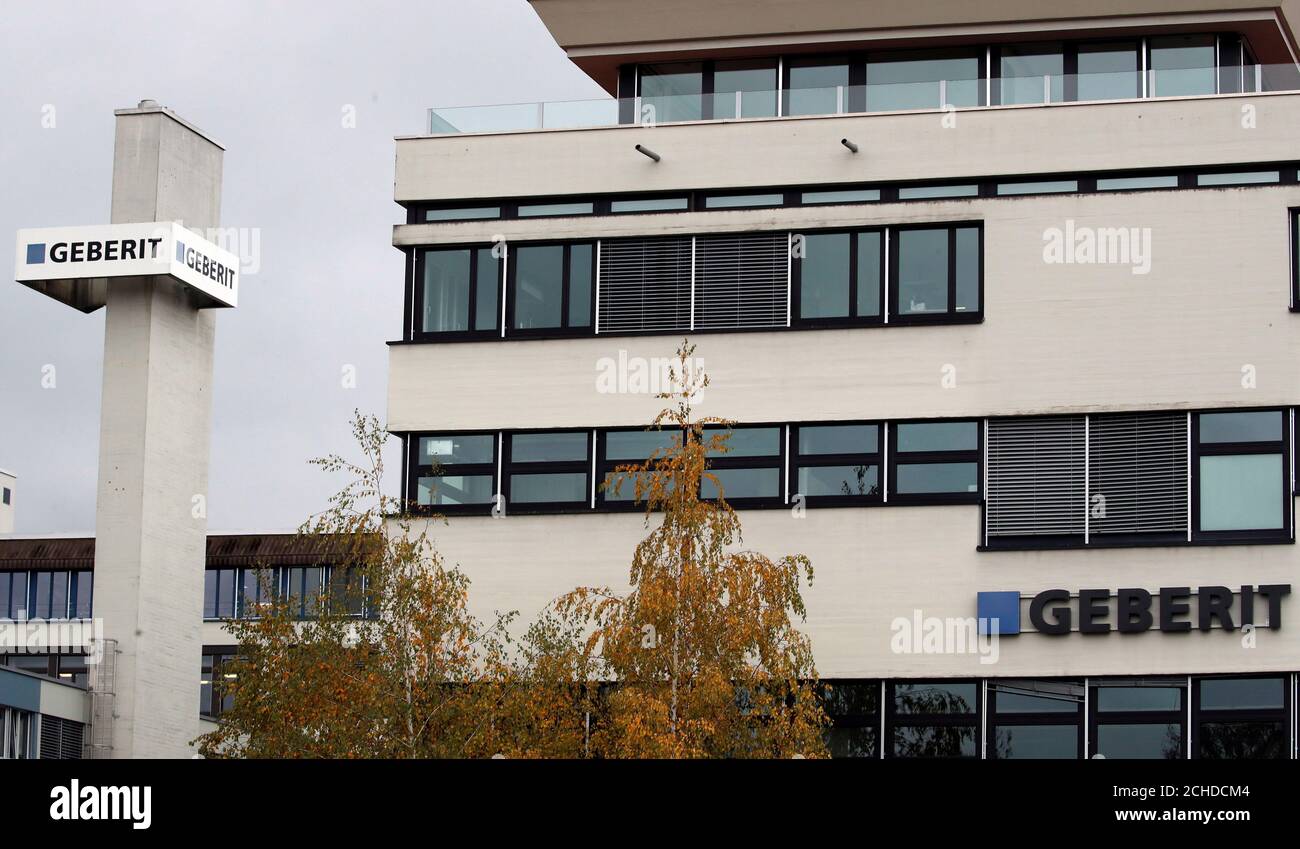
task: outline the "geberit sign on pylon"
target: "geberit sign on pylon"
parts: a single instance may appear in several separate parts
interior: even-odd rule
[[[236,256],[174,221],[18,230],[15,257],[15,280],[25,284],[80,280],[105,280],[116,278],[167,275],[197,292],[206,307],[237,307],[239,262]]]

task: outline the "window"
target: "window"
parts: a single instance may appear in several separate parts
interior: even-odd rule
[[[833,724],[823,732],[824,741],[832,758],[879,758],[878,742],[880,726],[880,700],[882,685],[879,681],[845,680],[823,681],[822,690],[823,707]]]
[[[1138,43],[1133,41],[1079,44],[1076,49],[1077,75],[1073,80],[1075,92],[1067,92],[1067,99],[1084,101],[1140,98],[1142,93]]]
[[[57,669],[57,676],[59,680],[81,687],[86,687],[88,683],[88,671],[85,655],[63,654],[56,657]]]
[[[240,569],[238,579],[240,590],[240,598],[238,604],[238,616],[242,618],[258,618],[265,606],[273,602],[280,590],[280,580],[279,569],[266,569]]]
[[[12,491],[9,487],[2,487],[2,496],[0,499],[4,505],[11,505]]]
[[[447,338],[449,334],[458,334],[464,337],[493,337],[499,333],[499,319],[500,261],[493,255],[494,248],[423,249],[417,253],[415,302],[418,310],[414,336]]]
[[[17,621],[28,619],[29,603],[28,595],[29,579],[29,573],[25,571],[0,572],[0,618],[6,618]]]
[[[833,233],[821,232],[804,234],[793,265],[795,302],[793,310],[795,323],[811,325],[868,323],[878,323],[883,316],[884,236],[880,229]]]
[[[880,503],[882,499],[880,424],[875,424],[796,425],[792,430],[792,494],[803,498],[808,506],[825,506]]]
[[[1036,194],[1063,193],[1073,193],[1079,191],[1079,185],[1077,180],[1046,180],[1040,181],[998,183],[996,187],[997,194],[1001,196]]]
[[[786,76],[783,114],[790,116],[835,114],[847,111],[856,111],[849,102],[850,66],[846,61],[812,58],[797,58],[785,61]]]
[[[370,606],[365,592],[366,584],[363,573],[358,569],[350,567],[334,567],[329,570],[328,584],[329,600],[332,612],[359,617],[364,616]]]
[[[1190,414],[1182,412],[997,419],[988,422],[988,490],[985,506],[986,544],[1008,546],[1175,544],[1194,542],[1287,542],[1291,534],[1289,500],[1291,485],[1286,411],[1273,410]]]
[[[881,194],[879,189],[853,189],[849,190],[834,190],[812,191],[802,192],[801,201],[803,205],[836,204],[875,202],[880,200]]]
[[[988,687],[990,712],[989,757],[999,759],[1077,759],[1083,756],[1084,687],[1082,681],[1064,681],[1009,680],[990,682]]]
[[[786,327],[789,319],[788,295],[789,291],[790,236],[784,232],[700,236],[695,241],[695,301],[694,326],[696,330]]]
[[[205,571],[204,596],[204,611],[203,616],[205,620],[228,619],[237,616],[236,606],[237,569],[209,569]]]
[[[1196,415],[1193,460],[1196,468],[1193,502],[1197,538],[1206,541],[1249,539],[1279,540],[1289,538],[1291,491],[1285,414],[1279,410],[1265,411],[1202,413]]]
[[[1217,94],[1216,39],[1213,35],[1155,37],[1148,40],[1148,97],[1173,97]]]
[[[1282,676],[1265,677],[1203,678],[1194,682],[1193,735],[1195,757],[1207,759],[1284,759],[1290,757],[1288,680]]]
[[[710,450],[708,471],[717,481],[706,478],[701,483],[701,498],[716,499],[720,495],[732,506],[738,508],[782,504],[783,428],[779,426],[733,427],[726,441],[726,451]],[[715,428],[705,428],[705,440],[715,433],[726,432]]]
[[[1090,757],[1100,754],[1107,759],[1181,759],[1185,757],[1186,685],[1184,680],[1138,679],[1117,679],[1109,681],[1102,679],[1090,683]]]
[[[431,222],[494,219],[502,217],[502,209],[498,206],[482,206],[478,207],[456,207],[432,208],[424,210],[424,221]]]
[[[1088,425],[1088,533],[1099,541],[1109,537],[1178,542],[1187,540],[1187,415],[1182,413],[1091,415]]]
[[[998,77],[993,89],[998,95],[1000,104],[1027,104],[1058,103],[1064,100],[1065,58],[1061,43],[1005,46],[998,49],[998,60],[994,63],[998,70]]]
[[[979,683],[974,681],[946,681],[891,682],[887,685],[888,699],[886,756],[898,758],[974,758],[979,756]]]
[[[1196,181],[1198,186],[1225,186],[1279,183],[1281,179],[1281,173],[1277,171],[1254,171],[1250,172],[1214,172],[1197,174]]]
[[[1098,191],[1113,191],[1136,190],[1164,188],[1177,188],[1179,182],[1177,174],[1124,177],[1097,178],[1096,187]]]
[[[866,64],[866,111],[884,111],[918,109],[939,109],[947,106],[966,107],[983,105],[984,90],[981,51],[938,52],[924,51],[910,51],[894,54],[870,55]]]
[[[598,503],[608,507],[633,507],[644,503],[636,501],[636,475],[615,471],[620,466],[644,464],[654,453],[665,451],[680,443],[681,432],[673,429],[663,430],[615,430],[603,431],[599,434]]]
[[[463,434],[417,435],[412,437],[414,453],[412,460],[413,473],[407,499],[416,507],[427,507],[446,512],[482,512],[482,508],[493,503],[497,440],[496,434]]]
[[[976,503],[979,491],[979,464],[980,426],[977,421],[929,421],[925,422],[903,422],[889,426],[889,500],[903,504]]]
[[[676,197],[661,197],[635,198],[615,200],[610,202],[610,210],[611,214],[646,212],[669,211],[688,211],[691,203],[687,197],[678,196]]]
[[[694,251],[692,238],[678,238],[601,240],[600,249],[600,287],[598,329],[600,333],[658,332],[690,329],[692,309],[692,274]]]
[[[82,619],[88,619],[92,617],[93,607],[93,574],[89,569],[72,573],[72,590],[70,604],[70,612],[73,618]]]
[[[909,200],[959,198],[978,197],[980,187],[976,184],[966,184],[964,185],[909,186],[898,188],[898,200]]]
[[[775,193],[745,194],[722,194],[705,196],[704,205],[706,209],[725,209],[781,206],[784,202],[784,193]]]
[[[890,236],[890,320],[902,323],[940,320],[949,321],[962,316],[976,321],[981,314],[983,280],[982,259],[982,228],[978,225],[957,225],[953,226],[913,226],[896,228]]]
[[[595,213],[594,201],[579,201],[575,202],[545,203],[541,204],[520,204],[517,213],[519,218],[588,215]]]
[[[511,251],[510,270],[510,298],[507,309],[510,332],[514,336],[537,335],[555,335],[556,331],[579,333],[591,332],[594,286],[594,243],[582,243],[520,246]]]
[[[45,654],[15,654],[4,657],[4,665],[10,668],[45,677],[55,677],[57,668],[56,656]]]
[[[283,597],[288,607],[290,616],[301,619],[311,618],[316,614],[323,589],[322,579],[324,570],[319,567],[291,567],[281,569],[283,584]]]
[[[716,119],[774,117],[777,113],[777,63],[772,60],[747,60],[718,61],[714,63],[712,109],[710,117]]]
[[[68,600],[69,574],[65,572],[50,572],[42,571],[32,573],[31,583],[34,584],[34,606],[29,612],[29,619],[66,619],[68,615]]]
[[[703,119],[704,70],[701,62],[683,62],[640,66],[638,77],[641,100],[644,108],[649,106],[653,111],[649,114],[654,122],[696,121]],[[642,114],[637,120],[645,120]]]
[[[1300,209],[1291,209],[1289,213],[1290,219],[1290,246],[1292,289],[1292,310],[1300,310]]]
[[[225,691],[225,682],[237,680],[237,675],[232,666],[236,658],[233,648],[217,648],[209,649],[205,647],[205,652],[202,656],[200,680],[200,714],[209,717],[218,717],[233,705],[233,696]]]
[[[570,509],[582,509],[590,506],[591,432],[585,431],[516,433],[506,435],[506,452],[504,460],[505,494],[507,502],[514,511]]]
[[[36,757],[34,732],[36,714],[15,708],[0,707],[0,759],[8,760],[19,759],[32,759]]]

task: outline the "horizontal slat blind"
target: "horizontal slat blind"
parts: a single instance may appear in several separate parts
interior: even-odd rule
[[[990,420],[988,425],[987,492],[987,531],[989,538],[1084,534],[1085,502],[1085,419],[1081,416]]]
[[[1089,490],[1091,534],[1185,533],[1187,529],[1187,458],[1188,438],[1186,413],[1151,413],[1091,416],[1089,427]]]
[[[786,232],[700,236],[696,240],[696,329],[726,329],[786,326],[788,317],[789,239]]]
[[[600,293],[598,311],[598,331],[602,333],[649,331],[690,330],[692,239],[688,238],[602,240],[600,244]]]

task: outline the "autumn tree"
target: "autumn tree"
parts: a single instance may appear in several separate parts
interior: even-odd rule
[[[684,342],[669,373],[670,391],[657,396],[670,402],[650,426],[671,435],[670,443],[654,452],[645,463],[620,467],[614,486],[632,486],[636,500],[645,505],[648,534],[635,548],[629,575],[630,592],[619,594],[607,587],[581,587],[559,599],[553,610],[560,627],[587,634],[580,653],[588,679],[608,682],[587,706],[594,720],[588,752],[605,757],[756,757],[825,756],[822,733],[827,721],[818,693],[811,645],[793,621],[807,616],[800,586],[814,576],[809,558],[796,554],[775,558],[742,547],[741,520],[726,500],[722,483],[710,468],[710,459],[727,453],[730,420],[696,416],[692,406],[709,381],[694,364],[694,347]],[[718,497],[702,497],[705,486]]]
[[[231,620],[226,626],[239,645],[237,660],[225,665],[217,686],[234,701],[222,714],[219,728],[196,740],[200,753],[208,757],[332,758],[485,757],[496,753],[501,694],[511,678],[506,631],[511,613],[485,625],[468,613],[469,581],[463,573],[445,565],[429,537],[427,523],[436,519],[405,515],[402,503],[383,494],[383,449],[388,436],[376,418],[357,416],[352,427],[364,459],[357,464],[336,455],[312,461],[326,472],[345,474],[351,481],[331,499],[327,510],[300,526],[298,547],[332,568],[328,589],[316,598],[300,599],[275,592],[273,571],[263,570],[263,603],[255,616]],[[300,618],[304,602],[313,615]]]

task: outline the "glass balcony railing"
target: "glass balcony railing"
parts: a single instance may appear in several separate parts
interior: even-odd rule
[[[1074,102],[1225,95],[1260,92],[1300,91],[1300,67],[1293,65],[1249,65],[1237,67],[1197,67],[1071,74],[1055,74],[947,79],[897,79],[856,86],[847,85],[716,92],[708,95],[696,92],[654,96],[438,108],[429,109],[430,134],[482,133],[600,127],[628,124],[651,126],[662,123],[797,116],[821,116],[909,110],[932,111],[1002,105],[1045,105]]]

